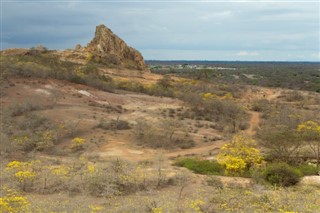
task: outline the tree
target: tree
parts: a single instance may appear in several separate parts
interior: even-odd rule
[[[258,132],[258,136],[260,140],[261,145],[268,149],[268,153],[270,158],[274,160],[278,160],[281,161],[294,163],[295,159],[299,155],[300,149],[302,145],[299,140],[299,136],[295,130],[285,125],[275,125],[271,126],[265,127]]]
[[[314,153],[316,157],[317,161],[317,166],[319,169],[320,161],[320,124],[317,122],[309,120],[299,125],[298,124],[297,130],[301,135],[303,140],[306,142]]]
[[[255,149],[256,143],[254,140],[243,134],[238,134],[233,137],[231,142],[227,144],[222,147],[220,152],[217,157],[219,163],[225,166],[227,172],[236,173],[241,173],[250,168],[261,163],[263,159],[259,151],[256,147]]]

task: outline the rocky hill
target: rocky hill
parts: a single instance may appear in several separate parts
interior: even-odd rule
[[[138,69],[144,69],[145,67],[144,60],[141,54],[136,50],[126,44],[123,40],[113,33],[110,29],[103,25],[96,26],[95,36],[91,42],[84,49],[88,52],[92,54],[92,59],[97,62],[105,63],[109,63],[119,65],[123,65],[131,67],[134,67]]]
[[[120,38],[116,35],[108,28],[104,25],[98,25],[96,29],[95,35],[91,42],[86,46],[82,48],[79,44],[73,49],[68,49],[61,51],[51,50],[49,52],[46,48],[41,45],[28,49],[8,49],[1,51],[1,55],[6,56],[30,55],[37,56],[48,53],[48,52],[64,61],[68,61],[77,63],[81,64],[85,64],[91,62],[107,66],[113,68],[124,68],[136,70],[147,70],[144,60],[140,52],[131,47],[128,46],[125,41]]]

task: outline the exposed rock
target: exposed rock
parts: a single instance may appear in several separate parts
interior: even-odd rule
[[[128,68],[145,69],[145,65],[144,60],[141,54],[136,50],[129,46],[120,38],[104,25],[100,25],[96,27],[95,37],[87,46],[84,50],[92,54],[92,60],[99,63],[108,64],[122,65]]]
[[[40,44],[40,45],[35,46],[37,47],[30,48],[33,49],[42,53],[48,51],[48,49],[44,46]]]
[[[74,63],[85,64],[91,61],[105,65],[109,68],[116,68],[118,69],[127,68],[131,70],[147,70],[147,66],[145,65],[144,60],[142,56],[138,51],[133,48],[128,46],[125,42],[104,25],[100,25],[96,27],[95,36],[91,42],[85,47],[83,47],[79,44],[76,45],[74,49],[67,49],[62,51],[56,50],[49,50],[45,47],[41,45],[36,46],[29,49],[8,49],[0,51],[1,55],[13,56],[14,55],[29,55],[36,56],[41,55],[46,53],[57,56],[60,60],[74,62]]]
[[[78,43],[75,47],[75,50],[80,50],[81,49],[81,45],[79,44]]]

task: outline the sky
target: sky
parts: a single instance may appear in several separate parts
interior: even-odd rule
[[[270,1],[256,0],[241,1],[237,0],[213,1],[178,1],[168,0],[164,1],[146,0],[135,1],[129,0],[107,1],[91,1],[41,0],[23,1],[1,0],[1,49],[21,47],[28,48],[41,44],[50,49],[59,49],[74,48],[76,44],[87,45],[93,37],[97,25],[104,24],[128,44],[141,52],[145,59],[150,60],[209,60],[272,61],[320,61],[320,5],[319,0],[312,1],[304,0]]]

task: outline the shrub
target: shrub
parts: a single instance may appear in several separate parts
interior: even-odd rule
[[[300,181],[300,177],[302,176],[301,172],[297,169],[285,163],[275,163],[268,165],[266,169],[263,172],[263,176],[265,180],[272,184],[276,185],[285,186],[283,187],[291,186],[296,184]]]
[[[30,204],[29,200],[25,197],[22,196],[16,192],[10,189],[7,189],[5,192],[3,197],[0,197],[0,211],[1,213],[5,213],[10,212],[10,213],[27,212],[31,212],[30,209]]]
[[[318,169],[316,166],[317,165],[313,165],[304,164],[300,165],[297,167],[301,172],[304,176],[311,175],[318,175],[319,170]]]
[[[99,128],[107,130],[123,130],[130,129],[130,126],[128,122],[124,120],[116,120],[106,121],[103,119],[102,118],[97,126],[97,128]]]
[[[223,189],[224,187],[223,183],[220,178],[213,176],[209,176],[207,180],[206,179],[207,185],[211,186],[217,189]]]
[[[259,112],[264,112],[268,111],[268,108],[270,104],[269,101],[264,99],[259,99],[261,100],[258,100],[252,103],[251,109],[254,111]]]
[[[86,141],[85,139],[76,137],[76,139],[75,137],[72,141],[71,147],[70,148],[75,151],[81,150],[84,149],[84,144],[85,146]]]
[[[17,104],[17,103],[11,106],[8,110],[9,110],[9,114],[13,117],[18,116],[20,116],[29,112],[30,112],[43,109],[46,107],[43,104],[39,103],[35,102],[37,101],[31,100],[33,101],[29,101]]]
[[[217,158],[220,164],[225,166],[227,173],[240,174],[248,170],[252,167],[261,164],[263,160],[263,158],[260,152],[256,147],[256,142],[248,136],[241,134],[234,136],[231,142],[223,146],[218,154]]]
[[[285,94],[286,101],[290,102],[294,102],[301,101],[305,98],[304,97],[299,91],[290,91],[292,92],[287,92],[286,96]]]
[[[186,149],[191,148],[195,146],[195,143],[193,139],[189,138],[190,139],[186,138],[177,138],[174,142],[177,146],[183,149]]]
[[[216,161],[203,160],[192,158],[183,158],[174,163],[175,166],[178,166],[187,168],[195,172],[195,173],[204,174],[209,174],[213,175],[222,174],[223,172],[223,167]]]

